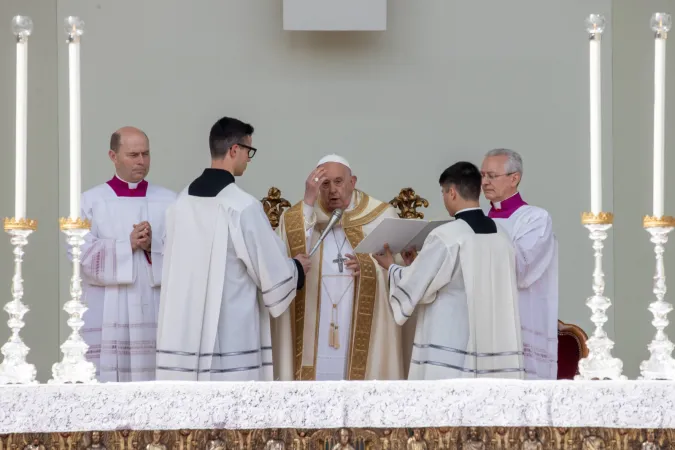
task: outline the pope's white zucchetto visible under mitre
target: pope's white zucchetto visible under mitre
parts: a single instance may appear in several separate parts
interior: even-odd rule
[[[323,164],[331,162],[339,163],[345,166],[351,170],[351,168],[347,160],[339,155],[332,154],[324,157],[317,163],[317,167],[321,166]]]

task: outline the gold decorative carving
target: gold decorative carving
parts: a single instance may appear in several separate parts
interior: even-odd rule
[[[411,187],[401,189],[401,190],[398,196],[388,203],[399,210],[399,217],[409,219],[423,219],[425,215],[421,212],[416,209],[422,207],[427,208],[429,205],[428,201],[416,194]]]
[[[652,216],[643,216],[643,228],[670,228],[675,227],[675,217],[669,216],[663,216],[659,218]]]
[[[440,427],[436,428],[401,428],[397,429],[357,428],[322,429],[194,430],[134,431],[129,430],[50,433],[0,434],[0,450],[606,450],[669,450],[675,442],[675,429],[560,428],[548,427]]]
[[[284,198],[281,197],[281,191],[275,187],[271,187],[268,192],[268,195],[261,200],[265,213],[267,216],[273,229],[275,229],[279,226],[280,218],[285,210],[291,207],[290,202]]]
[[[14,230],[30,230],[34,231],[37,230],[37,221],[30,219],[17,219],[13,217],[11,218],[4,218],[3,225],[5,231]]]
[[[613,213],[602,212],[595,214],[591,212],[583,212],[581,221],[583,225],[598,224],[613,224]]]
[[[74,219],[69,217],[65,218],[60,218],[59,220],[60,230],[64,231],[65,230],[70,230],[87,229],[87,230],[91,228],[91,224],[89,220],[80,218]]]

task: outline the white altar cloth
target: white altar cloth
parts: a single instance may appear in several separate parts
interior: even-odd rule
[[[675,428],[675,383],[666,381],[532,381],[479,379],[474,380],[422,381],[252,382],[167,382],[111,383],[92,385],[60,385],[0,386],[0,433],[55,432],[128,430],[310,428],[382,428],[460,426],[538,426],[626,428]]]

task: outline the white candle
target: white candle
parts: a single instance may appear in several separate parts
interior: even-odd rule
[[[15,150],[16,159],[15,176],[15,219],[21,219],[25,218],[26,210],[26,180],[27,172],[26,168],[27,152],[27,42],[17,42],[16,99],[16,115]]]
[[[664,213],[665,168],[665,54],[667,33],[672,25],[670,15],[663,13],[655,13],[651,19],[650,25],[655,34],[654,86],[654,126],[653,149],[653,215],[657,218],[663,217]]]
[[[591,14],[586,20],[586,28],[590,36],[589,45],[590,103],[590,173],[591,195],[591,212],[596,215],[602,212],[602,132],[601,109],[601,36],[605,26],[605,18],[598,14]]]
[[[658,218],[664,216],[664,193],[665,185],[664,181],[665,133],[664,127],[665,113],[665,39],[655,39],[655,62],[654,85],[654,110],[653,167],[653,215]]]
[[[80,54],[79,49],[79,41],[69,43],[69,90],[70,112],[70,219],[78,219],[80,215],[81,175],[81,125],[80,102],[79,67]]]
[[[591,212],[598,215],[602,210],[602,147],[601,143],[602,139],[601,120],[601,47],[600,49],[601,39],[590,39],[590,158],[591,180]]]
[[[70,219],[76,219],[80,217],[81,175],[81,125],[80,92],[80,37],[83,32],[83,23],[78,17],[68,17],[65,22],[66,32],[69,37],[68,41],[69,57],[69,93],[70,115],[69,119],[70,131]]]
[[[15,149],[15,210],[14,217],[18,220],[26,218],[26,183],[27,171],[26,167],[27,155],[27,38],[31,34],[33,26],[31,19],[25,16],[14,16],[12,23],[12,29],[17,38],[16,71],[16,108]]]

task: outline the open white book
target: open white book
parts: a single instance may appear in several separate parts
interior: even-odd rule
[[[354,250],[355,254],[375,254],[383,252],[385,243],[389,245],[390,249],[394,254],[399,253],[404,250],[412,249],[421,250],[423,244],[426,238],[432,230],[453,220],[453,219],[431,221],[416,219],[385,218],[373,231],[360,242]]]

